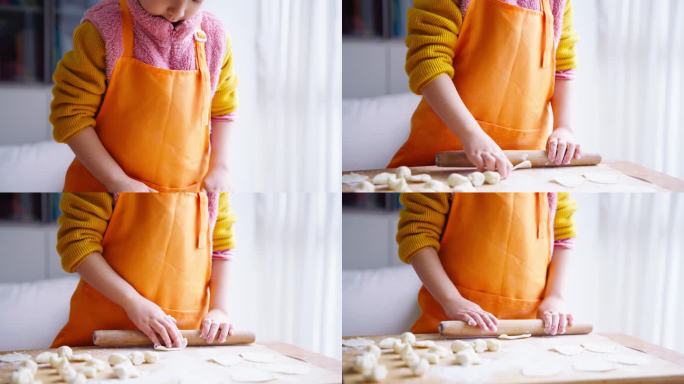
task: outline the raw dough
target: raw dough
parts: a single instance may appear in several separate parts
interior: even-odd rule
[[[467,177],[457,173],[452,173],[454,174],[450,174],[447,180],[448,185],[453,188],[465,184],[472,185],[470,179]]]
[[[12,372],[10,379],[10,384],[32,384],[34,376],[30,370],[23,368],[16,371]]]
[[[649,364],[651,360],[647,356],[643,355],[614,355],[610,356],[606,356],[606,360],[616,363],[624,365],[636,366]]]
[[[144,354],[144,362],[149,364],[158,362],[159,358],[159,354],[157,352],[153,351],[144,351],[143,356]]]
[[[577,345],[558,345],[551,348],[550,349],[550,350],[566,356],[574,356],[579,354],[583,352],[583,348],[581,346]]]
[[[524,160],[513,167],[512,170],[528,169],[532,168],[532,164],[531,161],[527,160]]]
[[[364,379],[364,380],[372,382],[380,382],[386,379],[388,372],[386,366],[382,365],[377,365],[379,366],[375,366],[372,370],[367,373],[363,375]]]
[[[374,368],[377,364],[377,360],[372,354],[366,353],[361,354],[355,357],[353,366],[353,370],[358,373],[364,374],[368,372]]]
[[[451,191],[454,192],[477,192],[477,191],[473,185],[469,183],[465,184],[463,184],[452,188]]]
[[[62,346],[57,349],[57,353],[60,357],[64,357],[70,360],[73,355],[73,350],[68,346]]]
[[[401,341],[399,339],[390,337],[388,338],[382,339],[378,344],[381,349],[392,349],[394,346],[395,342]]]
[[[532,335],[528,333],[527,334],[513,335],[511,335],[503,334],[498,337],[499,339],[508,340],[515,340],[528,338],[532,337]]]
[[[405,179],[401,178],[397,178],[393,179],[389,179],[388,185],[389,189],[395,192],[409,192],[411,191]]]
[[[397,177],[397,178],[406,179],[410,178],[412,174],[411,169],[405,166],[401,166],[396,169],[395,173]]]
[[[4,354],[6,355],[0,355],[0,362],[14,363],[19,362],[20,362],[31,359],[31,356],[27,354],[13,352],[15,353]]]
[[[615,352],[615,345],[607,343],[587,343],[580,345],[584,348],[589,351],[597,353],[611,353]]]
[[[499,173],[497,172],[490,171],[486,171],[483,175],[484,175],[484,180],[486,184],[493,185],[499,184],[500,180],[501,182],[501,177]]]
[[[343,340],[342,345],[348,347],[355,348],[366,347],[366,346],[374,344],[374,341],[369,339],[363,338],[352,338],[354,339],[349,339]]]
[[[463,350],[470,349],[474,348],[473,347],[472,345],[464,341],[460,340],[456,340],[452,342],[451,346],[451,350],[455,353],[457,353]]]
[[[445,358],[452,357],[453,353],[447,348],[443,346],[439,345],[435,345],[435,346],[429,348],[428,353],[432,353],[436,354],[441,358]]]
[[[479,187],[483,185],[485,181],[485,178],[483,173],[479,172],[473,172],[468,175],[468,177],[474,187]]]
[[[430,340],[418,340],[420,341],[416,341],[414,345],[415,348],[424,348],[426,349],[434,346],[435,345],[434,341]]]
[[[378,174],[372,179],[372,183],[376,185],[386,185],[389,183],[389,179],[393,177],[397,178],[396,177],[395,175],[388,173],[385,172]]]
[[[79,354],[73,354],[69,360],[71,361],[78,362],[84,362],[88,361],[92,359],[92,355],[88,353],[83,353]]]
[[[375,192],[375,185],[372,183],[368,181],[363,181],[356,185],[354,189],[355,192],[368,193]]]
[[[398,352],[401,357],[408,353],[412,353],[413,351],[413,349],[411,345],[407,343],[402,343],[399,352]]]
[[[108,363],[102,360],[93,358],[95,359],[93,359],[85,363],[86,368],[87,367],[91,367],[95,368],[98,372],[103,371],[109,367]]]
[[[46,351],[39,354],[35,357],[35,361],[39,364],[45,364],[49,363],[52,356],[58,357],[59,356],[55,353]]]
[[[621,178],[619,174],[614,174],[602,172],[595,172],[593,173],[586,173],[583,175],[588,181],[599,184],[615,184],[619,183]]]
[[[63,364],[65,363],[63,362],[69,363],[67,362],[69,361],[64,358],[60,357],[56,354],[55,354],[51,356],[49,362],[52,367],[53,368],[57,368]]]
[[[440,359],[440,355],[438,353],[432,352],[427,352],[429,353],[425,354],[425,359],[431,364],[439,364]]]
[[[366,347],[366,352],[369,353],[373,354],[376,358],[377,359],[380,357],[382,352],[380,348],[376,345],[370,345]]]
[[[422,174],[418,175],[413,175],[409,177],[407,181],[414,183],[424,183],[428,182],[432,180],[432,177],[428,174]]]
[[[563,175],[555,178],[550,181],[554,182],[562,186],[569,188],[574,188],[579,186],[585,183],[587,181],[584,177],[577,175]]]
[[[495,352],[501,349],[501,344],[500,340],[490,338],[485,340],[487,348],[488,351]]]
[[[415,363],[410,366],[412,372],[414,376],[416,376],[420,377],[424,375],[428,372],[430,368],[430,364],[427,360],[423,358],[424,359],[420,359]]]
[[[304,375],[310,373],[310,366],[305,364],[295,363],[278,363],[274,364],[269,364],[264,367],[271,372],[289,375]]]
[[[75,379],[78,374],[74,368],[70,366],[67,366],[58,371],[61,376],[64,380],[64,381],[69,382]]]
[[[401,341],[397,340],[393,346],[393,352],[396,354],[400,354],[406,344],[402,343]]]
[[[138,369],[133,366],[127,359],[126,362],[120,363],[114,366],[113,371],[116,377],[120,379],[125,379],[138,377],[139,373]]]
[[[135,351],[130,353],[129,358],[132,364],[136,366],[141,365],[145,362],[145,357],[143,353],[139,351]]]
[[[187,347],[188,343],[188,342],[187,338],[183,338],[183,339],[181,343],[181,347],[173,347],[169,348],[163,345],[159,345],[154,347],[155,350],[160,351],[176,351],[181,350]]]
[[[231,377],[232,381],[239,382],[265,382],[270,381],[275,379],[273,373],[259,369],[250,367],[235,367],[231,369]]]
[[[420,357],[414,352],[411,352],[402,357],[402,358],[407,367],[411,367],[416,364],[420,361]]]
[[[238,355],[224,355],[222,356],[215,356],[209,359],[210,362],[213,362],[223,366],[229,367],[234,366],[239,364],[242,360]]]
[[[477,339],[472,341],[472,346],[474,351],[478,353],[486,352],[487,348],[487,344],[484,340],[480,339]]]
[[[243,352],[239,355],[247,361],[259,363],[273,363],[276,359],[276,355],[272,353],[256,352]]]
[[[77,373],[76,375],[72,377],[67,380],[64,380],[69,384],[85,384],[87,379],[86,380],[86,376],[82,373]]]
[[[97,372],[97,368],[90,366],[84,366],[79,369],[79,371],[87,378],[93,378],[96,376]]]
[[[351,174],[346,174],[342,176],[342,183],[348,184],[352,184],[359,183],[365,181],[366,181],[370,178],[367,176],[362,175],[355,173],[349,173]]]
[[[34,376],[38,369],[38,365],[35,361],[31,360],[26,360],[21,363],[20,367],[23,368],[29,369],[32,373]]]
[[[120,353],[112,353],[108,358],[108,363],[112,366],[113,366],[126,362],[130,362],[128,358],[124,355]]]
[[[617,367],[614,363],[598,359],[592,359],[590,360],[584,360],[578,361],[573,363],[573,368],[578,371],[593,372],[606,372],[611,371],[617,369]]]
[[[423,190],[427,192],[448,192],[449,188],[445,184],[440,181],[436,180],[430,180],[423,185]]]
[[[466,366],[471,365],[475,365],[480,363],[480,359],[479,357],[472,348],[468,348],[460,351],[456,354],[456,363],[460,365],[464,365]]]
[[[406,332],[401,334],[400,339],[402,342],[408,344],[412,346],[416,343],[416,335],[410,332]]]
[[[546,377],[553,376],[557,375],[563,371],[562,366],[545,362],[547,363],[537,363],[521,368],[521,374],[525,376],[532,377]]]
[[[63,357],[58,359],[53,367],[59,371],[60,370],[71,366],[70,365],[69,361],[65,358]]]

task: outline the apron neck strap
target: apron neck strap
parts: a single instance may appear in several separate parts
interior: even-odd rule
[[[128,7],[127,0],[119,0],[120,7],[122,20],[123,55],[121,56],[126,57],[133,57],[134,39],[134,33],[132,17],[130,11]]]
[[[207,36],[205,32],[201,30],[197,30],[194,35],[196,56],[196,64],[201,76],[204,103],[203,101],[203,109],[202,113],[203,119],[202,124],[208,127],[209,125],[211,110],[210,111],[211,99],[211,91],[210,74],[207,61],[205,44],[207,40]]]
[[[542,27],[542,60],[541,64],[542,68],[546,68],[551,60],[551,54],[553,42],[553,28],[551,24],[553,17],[551,9],[548,0],[539,0],[541,4],[541,9],[543,14]]]

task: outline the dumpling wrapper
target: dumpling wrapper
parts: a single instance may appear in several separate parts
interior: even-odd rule
[[[558,345],[551,348],[550,349],[550,350],[558,353],[565,356],[574,356],[582,353],[585,350],[579,345]]]
[[[183,338],[182,344],[181,347],[175,347],[169,348],[163,345],[161,345],[154,347],[155,350],[164,352],[167,351],[178,351],[186,348],[188,344],[188,342],[187,338]]]
[[[213,362],[223,366],[230,367],[237,365],[242,361],[242,358],[238,355],[221,355],[219,356],[215,356],[209,359],[210,362]]]
[[[355,173],[349,173],[351,174],[346,174],[342,176],[342,182],[345,184],[353,184],[360,183],[364,181],[368,181],[369,177],[367,176]]]
[[[652,360],[650,358],[644,355],[612,355],[606,357],[606,360],[616,363],[624,365],[637,366],[649,364]]]
[[[22,353],[12,352],[14,353],[3,354],[5,355],[0,355],[0,362],[13,363],[27,361],[33,359],[30,355]]]
[[[579,175],[563,175],[554,178],[550,181],[565,187],[570,188],[574,188],[583,185],[587,180],[586,178]]]
[[[614,363],[598,359],[588,359],[584,360],[573,362],[573,369],[578,371],[591,372],[606,372],[611,371],[617,369],[617,367]]]
[[[604,343],[585,343],[581,345],[581,346],[587,350],[592,352],[599,353],[612,353],[616,351],[616,347],[614,344]]]
[[[583,175],[588,181],[599,184],[618,184],[621,178],[619,174],[608,173],[604,172],[593,172],[591,173],[586,173]]]
[[[297,363],[275,363],[273,364],[264,365],[264,368],[274,373],[277,373],[289,375],[305,375],[309,373],[311,369],[309,365]]]
[[[563,371],[563,367],[561,365],[549,363],[538,363],[526,366],[521,369],[521,374],[525,376],[532,377],[545,377],[554,376],[559,374]]]
[[[497,337],[500,339],[507,340],[515,340],[529,338],[533,336],[529,333],[525,333],[527,334],[513,335],[511,335],[503,334]]]
[[[257,363],[273,363],[276,359],[276,355],[272,353],[264,352],[243,352],[239,354],[244,360]]]
[[[265,382],[270,381],[275,379],[275,376],[270,372],[255,368],[247,367],[235,367],[231,369],[231,380],[237,382]]]

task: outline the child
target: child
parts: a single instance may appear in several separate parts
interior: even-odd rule
[[[423,283],[418,296],[421,315],[412,328],[415,333],[436,333],[440,322],[446,320],[460,320],[484,330],[496,331],[498,319],[525,319],[538,317],[542,319],[546,333],[552,335],[563,334],[573,322],[573,316],[565,308],[564,289],[568,263],[575,233],[573,216],[577,206],[568,194],[560,193],[443,194],[439,193],[425,194],[410,193],[401,195],[401,201],[405,208],[401,211],[397,237],[400,259],[412,265]]]
[[[51,119],[55,140],[69,144],[76,156],[65,177],[65,191],[83,192],[104,191],[114,192],[185,191],[220,191],[229,189],[227,147],[236,104],[236,79],[233,73],[231,49],[220,21],[209,13],[201,12],[202,0],[102,0],[86,12],[84,20],[74,31],[74,49],[66,54],[55,70]]]
[[[437,151],[464,150],[469,160],[480,170],[498,171],[505,179],[513,166],[501,150],[546,149],[549,160],[557,165],[566,164],[582,155],[573,135],[569,104],[575,59],[575,46],[577,39],[572,23],[572,0],[414,0],[414,7],[409,10],[406,65],[411,89],[424,97],[413,116],[410,136],[391,161],[388,167],[433,165]],[[553,111],[553,120],[549,112],[549,104]]]
[[[52,343],[53,347],[92,345],[92,331],[106,329],[138,329],[148,337],[155,346],[180,347],[182,339],[178,329],[201,329],[201,336],[211,343],[215,341],[223,342],[233,331],[227,315],[227,292],[233,236],[233,217],[229,208],[227,194],[160,193],[156,194],[134,193],[111,194],[105,193],[65,193],[60,203],[62,215],[59,219],[59,225],[57,249],[61,257],[63,267],[68,273],[76,272],[82,277],[72,297],[69,320]],[[178,211],[201,212],[192,220],[179,220],[177,213],[165,208],[172,206]],[[204,209],[196,210],[197,205]]]

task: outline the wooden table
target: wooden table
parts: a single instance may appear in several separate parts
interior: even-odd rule
[[[279,342],[265,342],[242,346],[217,346],[189,347],[181,351],[160,352],[160,361],[155,364],[145,364],[138,366],[142,376],[132,382],[139,383],[231,383],[231,371],[234,367],[225,367],[207,360],[212,357],[223,355],[233,355],[245,352],[260,352],[277,354],[277,363],[306,364],[311,368],[307,374],[299,375],[274,374],[275,379],[268,383],[288,382],[327,383],[341,383],[341,362],[323,355],[302,349],[293,345]],[[134,350],[145,350],[145,348],[110,348],[83,347],[73,349],[79,353],[87,352],[98,358],[106,361],[110,354],[116,352],[127,355]],[[36,378],[42,380],[43,384],[54,383],[61,383],[59,375],[49,366],[41,365]],[[87,382],[117,382],[110,368]],[[9,364],[0,367],[0,384],[8,383],[13,367]],[[262,367],[267,364],[241,362],[239,366],[252,367]],[[20,351],[33,356],[46,350]],[[76,366],[84,363],[71,363]]]
[[[614,161],[592,166],[526,169],[513,171],[509,178],[494,186],[488,185],[477,188],[481,192],[660,192],[664,191],[679,192],[684,192],[684,181],[646,168],[633,163],[620,161]],[[581,175],[588,173],[597,173],[614,175],[618,178],[618,182],[614,184],[599,184],[588,181],[577,187],[569,188],[550,181],[558,176]],[[412,167],[412,174],[430,174],[433,179],[445,182],[450,174],[455,173],[466,175],[475,170],[471,168],[446,168],[432,166],[428,167]],[[394,173],[394,170],[380,169],[348,172],[342,174],[356,173],[370,178],[382,172]],[[342,187],[343,192],[354,192],[353,187],[344,183]],[[419,193],[423,184],[410,184],[411,189]],[[392,192],[385,188],[378,188],[376,192]]]
[[[383,351],[380,363],[386,365],[389,371],[387,382],[409,383],[441,383],[446,382],[511,383],[684,383],[684,356],[673,351],[622,334],[590,334],[573,336],[539,337],[516,340],[502,340],[502,349],[497,352],[485,352],[481,354],[482,364],[464,368],[454,364],[453,359],[442,360],[438,366],[432,366],[428,374],[420,378],[414,377],[398,356],[388,351]],[[572,363],[584,359],[609,359],[618,355],[627,355],[644,356],[649,360],[647,364],[639,366],[630,366],[618,364],[616,370],[605,372],[584,372],[573,370]],[[588,342],[614,344],[617,352],[613,354],[603,354],[586,351],[576,356],[564,356],[548,350],[550,347],[562,344],[576,345]],[[530,377],[521,375],[521,369],[531,364],[559,364],[565,367],[560,374],[549,377]],[[350,370],[354,358],[359,352],[352,348],[343,348],[344,383],[363,383],[361,375]],[[439,345],[450,346],[451,340],[441,338],[438,334],[417,335],[418,340],[433,340]],[[386,336],[367,337],[377,342]],[[422,350],[414,349],[421,355]]]

